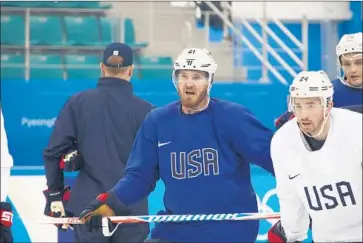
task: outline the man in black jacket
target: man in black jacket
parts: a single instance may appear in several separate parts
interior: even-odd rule
[[[89,202],[99,194],[110,189],[122,178],[126,163],[136,135],[144,118],[152,108],[151,104],[135,96],[130,81],[134,68],[133,61],[133,50],[124,43],[112,43],[106,47],[100,67],[102,74],[95,89],[88,90],[72,96],[63,107],[55,123],[48,146],[44,151],[44,163],[48,189],[43,192],[46,198],[45,215],[56,217],[63,216],[79,215]],[[147,237],[149,230],[149,224],[134,224],[132,225],[120,225],[112,237],[106,238],[99,232],[90,232],[86,225],[74,225],[75,238],[76,242],[143,242]],[[64,180],[63,171],[79,171],[70,197],[70,188],[64,186]],[[130,207],[132,215],[148,215],[148,206],[147,199]],[[63,225],[59,228],[67,229],[67,225]]]

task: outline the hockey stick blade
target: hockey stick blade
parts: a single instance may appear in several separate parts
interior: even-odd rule
[[[205,221],[210,221],[233,220],[249,220],[272,219],[276,219],[280,218],[280,213],[231,213],[229,214],[206,214],[184,215],[158,215],[136,216],[116,216],[108,217],[112,223],[125,223],[129,224],[140,223],[175,222],[182,222]],[[77,217],[63,218],[59,218],[45,217],[45,220],[40,223],[47,224],[83,224],[84,222]]]

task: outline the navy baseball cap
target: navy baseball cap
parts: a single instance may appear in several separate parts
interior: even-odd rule
[[[118,67],[120,68],[129,66],[133,64],[133,50],[127,45],[123,43],[117,42],[108,45],[105,49],[103,53],[103,64],[108,67]],[[122,58],[122,62],[119,64],[111,64],[107,62],[108,59],[113,56],[118,56]]]

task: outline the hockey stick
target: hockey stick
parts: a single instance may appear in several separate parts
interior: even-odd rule
[[[126,223],[128,224],[133,223],[145,223],[168,222],[182,222],[205,221],[215,221],[228,220],[232,221],[245,220],[275,219],[280,218],[280,213],[235,213],[231,214],[207,214],[185,215],[158,215],[136,216],[118,216],[106,217],[102,218],[102,232],[105,237],[111,237],[121,223]],[[46,217],[48,220],[41,222],[47,224],[65,224],[69,225],[78,224],[82,224],[85,222],[77,217],[63,218],[58,218]],[[109,224],[109,220],[113,223],[118,225],[110,232]]]
[[[205,221],[213,221],[230,220],[234,221],[243,220],[249,220],[272,219],[276,219],[280,218],[280,213],[233,213],[229,214],[202,214],[188,215],[190,214],[182,215],[157,215],[135,216],[116,216],[106,217],[113,223],[125,223],[129,224],[138,223],[146,223],[169,222],[182,222]],[[41,223],[50,224],[84,224],[84,221],[79,219],[78,217],[61,218],[45,217],[45,220]]]

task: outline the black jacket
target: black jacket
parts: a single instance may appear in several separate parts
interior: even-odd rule
[[[73,186],[70,200],[66,207],[77,216],[85,208],[92,199],[96,198],[98,194],[109,190],[122,178],[129,154],[132,148],[135,137],[143,120],[152,107],[149,103],[135,96],[131,84],[124,80],[113,78],[100,78],[96,88],[82,92],[73,96],[66,102],[57,119],[47,147],[44,151],[44,162],[47,185],[50,190],[60,190],[64,187],[63,180],[63,172],[59,166],[60,159],[64,154],[77,149],[84,161],[84,166],[80,171]],[[146,200],[134,205],[134,213],[143,215],[148,213]]]

